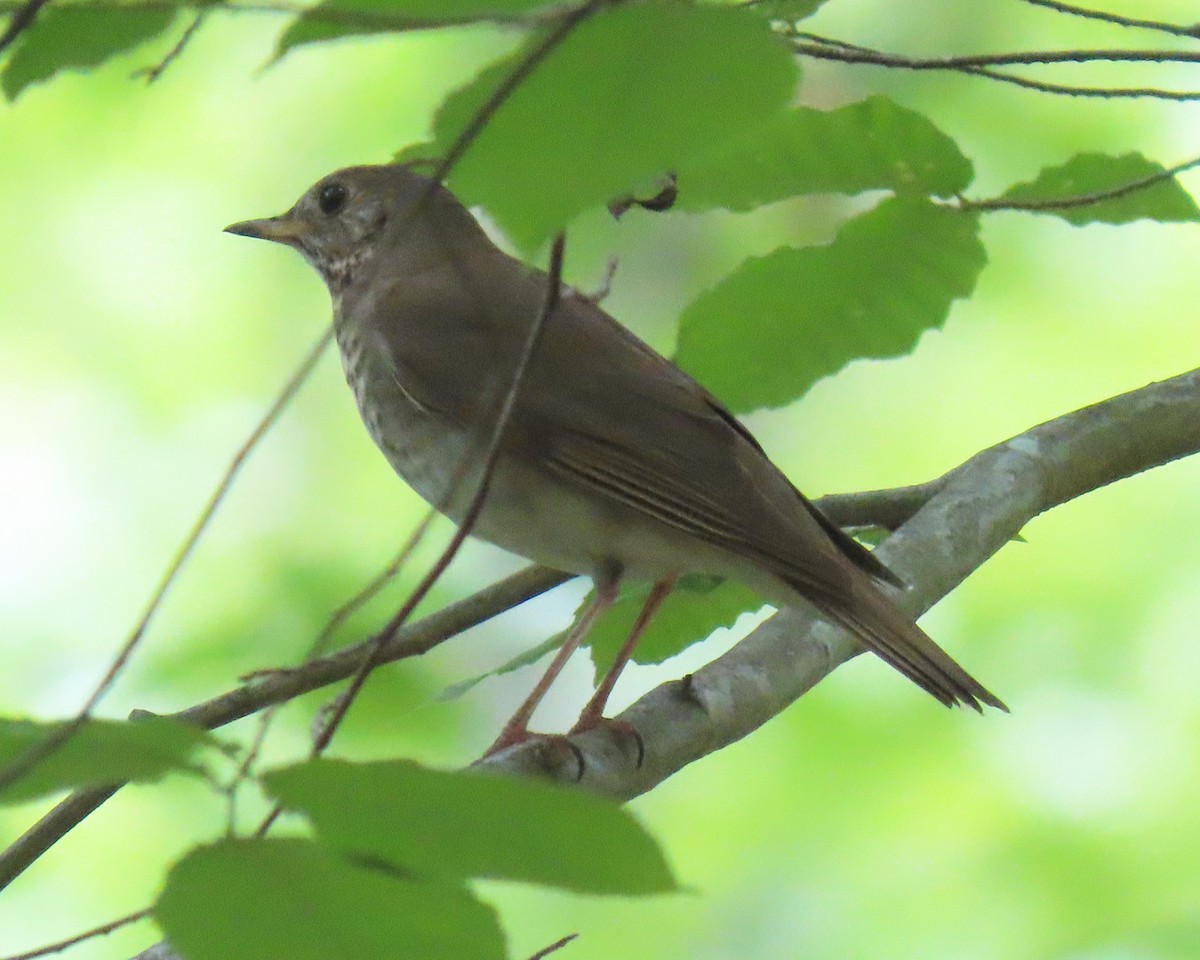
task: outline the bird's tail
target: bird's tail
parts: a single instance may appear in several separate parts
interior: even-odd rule
[[[855,635],[870,650],[947,706],[962,704],[981,712],[985,704],[1007,712],[1005,704],[976,680],[942,649],[899,607],[865,577],[853,577],[848,595],[826,599],[808,597],[822,614]]]

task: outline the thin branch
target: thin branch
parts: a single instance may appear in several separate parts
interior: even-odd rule
[[[289,377],[281,391],[238,450],[193,526],[168,566],[141,617],[114,657],[104,675],[77,714],[69,721],[35,744],[0,770],[0,792],[17,782],[36,765],[58,749],[84,724],[129,660],[229,490],[249,455],[278,419],[320,359],[332,337],[332,328],[328,328]]]
[[[821,498],[816,505],[841,526],[875,526],[891,529],[916,522],[935,502],[943,512],[953,505],[948,493],[967,498],[961,479],[1000,451],[1036,450],[1052,440],[1060,449],[1039,501],[1029,507],[1018,504],[1008,521],[976,519],[969,509],[958,511],[958,525],[969,521],[990,546],[970,553],[981,562],[1038,512],[1133,473],[1200,451],[1200,370],[1059,418],[981,454],[940,478],[917,486]],[[545,592],[573,577],[568,574],[531,566],[402,630],[385,648],[380,662],[391,662],[427,652],[445,640]],[[176,719],[212,730],[278,703],[346,679],[354,673],[372,639],[296,669],[264,675],[261,679],[172,715]],[[703,748],[714,735],[708,724],[677,715],[682,686],[668,683],[622,716],[640,721],[637,727],[661,761],[656,769],[682,765],[750,731],[728,731],[724,740]],[[0,855],[0,888],[6,885],[120,788],[119,783],[80,791],[63,801]],[[939,580],[905,596],[914,613],[935,601],[968,573],[968,559],[947,558],[944,540],[923,541],[936,574],[938,564],[953,561],[958,565]],[[589,746],[589,770],[602,771],[595,756],[603,751],[599,732],[591,731],[572,739]],[[489,760],[507,766],[537,768],[535,760],[518,749]],[[916,563],[917,548],[906,548],[899,561],[905,582],[920,583],[906,574]],[[912,525],[881,548],[886,556],[913,537]],[[634,783],[608,790],[614,795],[635,795],[654,785]],[[682,722],[679,737],[660,743],[660,732],[672,723]],[[759,706],[751,714],[765,717]]]
[[[538,313],[532,320],[509,386],[491,432],[482,462],[482,470],[477,488],[453,537],[441,555],[373,644],[343,696],[339,698],[333,714],[314,742],[311,756],[317,757],[325,750],[372,670],[380,663],[386,645],[404,625],[413,611],[448,566],[478,519],[483,507],[505,435],[529,367],[544,329],[559,303],[561,291],[565,235],[560,232],[553,242],[550,255],[546,293]]]
[[[171,49],[153,66],[137,72],[135,76],[144,77],[147,84],[152,84],[160,78],[168,67],[178,59],[197,32],[207,15],[213,8],[207,7],[196,12],[192,20]]]
[[[578,937],[579,933],[574,933],[564,937],[552,944],[532,955],[528,960],[542,960],[551,954],[556,952]]]
[[[43,8],[48,4],[50,0],[26,0],[26,2],[13,6],[7,10],[0,10],[0,12],[11,13],[11,18],[3,33],[0,37],[0,54],[16,41],[21,34],[30,28]]]
[[[899,506],[890,503],[891,490],[821,499],[819,505],[828,516],[874,524],[875,515],[912,518],[879,549],[881,558],[913,587],[897,599],[913,616],[919,616],[1001,548],[1034,516],[1107,484],[1200,451],[1200,369],[1059,417],[980,453],[936,481],[894,491]],[[690,676],[658,686],[622,713],[618,722],[568,737],[580,754],[558,748],[562,742],[534,739],[476,763],[485,769],[578,782],[578,755],[585,757],[583,787],[623,801],[644,793],[692,761],[716,751],[755,730],[861,649],[853,639],[804,610],[783,610],[750,633],[729,652]],[[627,724],[633,724],[645,746],[642,763],[628,749]],[[175,955],[161,943],[139,958],[165,960]]]
[[[355,674],[367,650],[378,642],[380,634],[292,670],[265,672],[239,688],[170,715],[174,719],[206,729],[215,729],[275,705],[344,680]],[[548,591],[573,578],[572,574],[531,566],[404,629],[384,645],[380,663],[389,663],[424,654],[443,642]],[[0,855],[0,890],[7,885],[122,787],[120,783],[79,790],[58,804]],[[917,512],[945,483],[945,477],[923,484],[887,490],[829,496],[816,501],[823,513],[839,525],[895,529]]]
[[[941,479],[928,502],[877,551],[881,559],[913,588],[897,597],[899,604],[917,617],[960,583],[1040,513],[1110,483],[1200,451],[1200,369],[1059,417],[980,453]],[[776,715],[840,664],[863,650],[853,638],[802,609],[778,612],[722,656],[687,678],[658,686],[618,716],[618,721],[568,738],[585,760],[582,787],[624,801],[644,793],[689,763],[742,738]],[[578,755],[534,740],[482,760],[476,765],[491,770],[553,778],[572,783],[579,779]],[[633,725],[644,744],[644,763],[631,754],[623,725]]]
[[[1023,211],[1056,210],[1077,208],[1121,198],[1171,179],[1184,172],[1200,165],[1200,156],[1167,169],[1106,189],[1073,196],[1022,201],[1000,198],[979,201],[963,200],[961,205],[964,210],[976,210],[997,211],[1004,210]]]
[[[261,710],[352,677],[368,651],[377,645],[377,636],[295,669],[272,672],[224,694],[168,716],[204,729],[216,729]],[[405,628],[383,644],[379,663],[388,663],[424,654],[444,641],[544,593],[572,578],[570,574],[531,566]],[[0,854],[0,890],[9,884],[61,838],[114,794],[124,784],[109,784],[77,791],[53,808],[27,832]]]
[[[792,45],[797,53],[817,58],[902,68],[912,70],[958,70],[962,68],[1100,62],[1135,63],[1189,63],[1200,62],[1200,51],[1149,50],[1116,48],[1111,49],[1040,51],[1020,51],[1001,53],[919,58],[846,47],[835,49],[819,44],[797,42]]]
[[[1034,91],[1073,97],[1116,99],[1148,98],[1184,102],[1200,100],[1200,91],[1179,91],[1145,87],[1085,87],[1037,80],[985,67],[957,66],[946,66],[939,68],[968,75],[977,76]],[[792,29],[787,35],[832,50],[823,59],[876,65],[904,69],[934,69],[930,67],[909,66],[912,62],[907,58],[829,37]],[[852,60],[838,55],[836,51],[847,51],[856,56]]]
[[[66,939],[31,950],[3,958],[3,960],[31,960],[61,952],[81,943],[107,935],[119,929],[150,917],[153,910],[146,908],[82,932]]]
[[[477,111],[446,154],[434,168],[432,179],[441,182],[474,142],[495,113],[512,95],[520,85],[575,29],[605,6],[615,5],[620,0],[590,0],[561,17],[548,34],[524,57]]]
[[[1190,102],[1200,100],[1200,92],[1172,90],[1150,87],[1086,87],[1041,81],[987,68],[964,68],[956,69],[959,73],[978,76],[1034,91],[1071,97],[1109,99],[1154,99],[1178,102]]]
[[[1147,29],[1187,38],[1200,38],[1200,26],[1186,27],[1162,21],[1128,17],[1116,14],[1084,8],[1054,0],[1023,0],[1023,2],[1060,13],[1104,22],[1123,27]]]
[[[480,14],[449,14],[441,16],[415,16],[376,9],[357,10],[325,5],[312,5],[284,0],[263,0],[238,3],[206,0],[91,0],[72,4],[72,8],[126,13],[130,11],[151,12],[189,10],[292,16],[315,22],[360,29],[400,32],[489,23],[500,25],[534,25],[552,16],[555,12],[508,13],[497,11]],[[0,16],[17,12],[25,5],[11,0],[0,0]]]

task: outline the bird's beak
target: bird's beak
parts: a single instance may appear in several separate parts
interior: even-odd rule
[[[291,245],[306,232],[302,223],[289,212],[276,217],[250,220],[234,223],[224,228],[224,232]]]

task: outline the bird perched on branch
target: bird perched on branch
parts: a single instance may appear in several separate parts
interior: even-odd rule
[[[779,607],[809,604],[944,704],[1005,706],[929,638],[881,589],[878,582],[900,583],[870,552],[825,518],[772,463],[749,431],[703,387],[581,295],[556,300],[515,394],[473,534],[544,565],[593,577],[594,601],[576,623],[543,679],[504,728],[492,750],[522,741],[535,706],[594,621],[615,599],[622,579],[648,580],[655,585],[618,659],[580,716],[576,730],[600,723],[608,693],[650,619],[682,574],[701,573],[742,582]],[[279,242],[297,249],[325,280],[333,300],[336,335],[346,375],[367,430],[395,470],[426,500],[460,523],[483,477],[489,438],[514,379],[531,327],[546,302],[551,278],[502,252],[448,189],[402,165],[350,167],[323,178],[283,215],[230,225],[231,233]]]

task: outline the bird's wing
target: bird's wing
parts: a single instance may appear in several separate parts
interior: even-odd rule
[[[620,503],[720,547],[751,558],[816,592],[844,590],[844,574],[829,553],[840,552],[875,578],[896,580],[868,551],[823,517],[772,464],[748,430],[705,389],[585,298],[567,293],[545,325],[535,356],[522,385],[505,444],[565,482]],[[387,343],[397,381],[415,400],[477,431],[485,431],[509,386],[524,340],[544,296],[546,277],[505,258],[486,274],[466,273],[449,264],[441,271],[403,279],[389,294],[391,329],[378,341]]]

